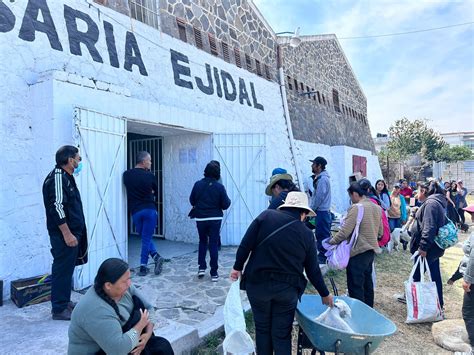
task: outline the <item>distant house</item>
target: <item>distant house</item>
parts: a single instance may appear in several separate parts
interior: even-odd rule
[[[474,160],[468,160],[455,163],[450,163],[442,162],[433,164],[433,176],[444,180],[442,181],[455,180],[463,180],[465,186],[470,192],[474,191]],[[453,132],[451,133],[445,133],[441,134],[444,140],[451,146],[465,146],[469,148],[474,152],[474,132]]]

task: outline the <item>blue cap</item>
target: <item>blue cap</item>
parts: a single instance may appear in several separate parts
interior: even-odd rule
[[[275,168],[272,172],[272,176],[278,174],[286,174],[287,172],[287,170],[282,168]]]

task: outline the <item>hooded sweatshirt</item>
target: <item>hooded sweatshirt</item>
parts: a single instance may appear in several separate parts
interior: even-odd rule
[[[329,175],[326,170],[323,170],[315,179],[313,183],[314,188],[314,192],[311,199],[311,208],[315,211],[330,211],[331,199],[331,189],[330,184]]]
[[[413,254],[419,249],[427,252],[428,261],[431,261],[440,257],[444,254],[444,250],[438,247],[434,240],[440,228],[446,224],[445,210],[447,205],[447,198],[442,194],[434,194],[429,196],[417,212],[415,216],[415,221],[410,229],[411,236],[410,251]]]

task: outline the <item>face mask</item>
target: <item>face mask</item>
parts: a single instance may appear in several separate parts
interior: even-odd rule
[[[83,166],[82,162],[81,160],[78,164],[78,166],[74,169],[73,174],[77,176],[81,171]]]

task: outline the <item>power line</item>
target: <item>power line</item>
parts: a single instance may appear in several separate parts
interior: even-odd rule
[[[466,23],[462,23],[450,25],[439,27],[424,29],[402,32],[385,34],[375,35],[360,36],[348,37],[338,37],[339,40],[345,40],[360,39],[373,38],[386,37],[404,35],[417,33],[433,31],[438,30],[455,27],[470,25],[474,24],[474,22],[464,22]]]

